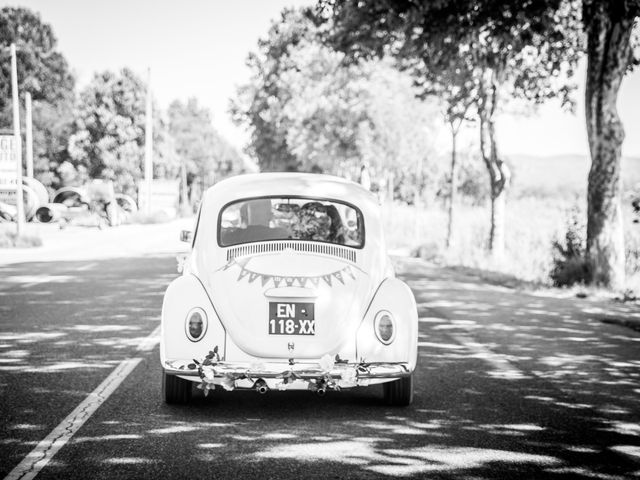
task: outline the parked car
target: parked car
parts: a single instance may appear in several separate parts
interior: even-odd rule
[[[409,405],[413,398],[413,375],[417,359],[417,312],[414,297],[407,285],[396,277],[386,250],[378,198],[356,183],[328,175],[289,173],[263,173],[230,177],[205,191],[193,233],[182,232],[183,239],[193,238],[190,253],[184,262],[182,274],[168,285],[162,308],[161,362],[163,370],[163,393],[167,403],[185,403],[190,399],[194,381],[207,393],[211,388],[254,389],[260,392],[308,389],[322,395],[328,390],[383,384],[384,399],[391,405]]]

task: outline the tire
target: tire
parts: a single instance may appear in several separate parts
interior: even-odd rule
[[[188,403],[191,397],[192,387],[192,382],[188,380],[185,380],[174,375],[168,375],[167,373],[163,372],[162,388],[164,399],[167,404],[184,404]]]
[[[407,406],[413,403],[413,372],[411,375],[391,382],[383,383],[383,390],[384,400],[387,405],[396,406]]]

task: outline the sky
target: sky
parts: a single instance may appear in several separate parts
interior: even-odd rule
[[[0,6],[23,6],[40,13],[43,21],[51,24],[58,39],[59,50],[65,55],[81,87],[87,84],[95,72],[129,67],[145,77],[147,68],[151,68],[153,93],[163,108],[175,99],[185,100],[192,95],[212,111],[214,126],[233,144],[242,149],[248,140],[248,133],[233,123],[228,112],[230,98],[234,97],[237,86],[246,82],[250,74],[245,62],[248,52],[256,50],[258,39],[266,34],[272,20],[278,18],[280,11],[287,6],[315,4],[315,0],[191,0],[184,2],[164,0],[120,0],[98,1],[76,0],[0,0]],[[584,64],[576,79],[580,87],[576,96],[579,106],[576,115],[563,114],[558,104],[545,105],[529,117],[502,114],[498,122],[498,138],[502,153],[507,155],[522,154],[547,156],[561,154],[588,154],[583,102],[584,94]],[[627,132],[622,154],[640,157],[640,70],[628,76],[622,84],[618,107]]]

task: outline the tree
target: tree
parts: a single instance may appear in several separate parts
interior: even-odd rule
[[[287,51],[292,46],[297,44],[304,38],[309,38],[315,35],[308,10],[285,9],[282,13],[280,21],[273,23],[266,38],[259,41],[257,53],[251,53],[246,62],[252,73],[251,81],[239,89],[238,97],[231,105],[231,112],[236,123],[248,126],[251,137],[247,152],[256,157],[262,171],[295,170],[299,168],[287,145],[286,137],[287,133],[286,127],[273,118],[278,102],[274,105],[274,100],[285,101],[287,93],[281,90],[278,80],[282,72],[290,67]]]
[[[374,61],[358,65],[345,66],[343,54],[332,51],[318,42],[303,41],[289,51],[294,67],[284,72],[279,80],[289,99],[282,107],[283,123],[288,126],[287,143],[303,170],[309,171],[315,168],[327,172],[355,179],[362,165],[368,165],[379,179],[386,179],[385,183],[398,176],[402,170],[411,172],[411,178],[422,177],[422,167],[429,167],[434,158],[431,133],[433,129],[434,105],[417,100],[410,76],[400,72],[388,61]],[[435,180],[429,176],[427,182]]]
[[[334,46],[348,53],[351,59],[359,60],[391,54],[404,66],[428,75],[417,79],[429,82],[463,62],[471,66],[474,80],[473,99],[479,121],[481,155],[489,175],[491,190],[491,224],[489,247],[499,259],[504,249],[504,210],[510,174],[498,147],[495,117],[504,98],[519,97],[535,103],[540,103],[554,97],[560,97],[564,103],[569,103],[571,88],[561,81],[571,75],[579,53],[579,38],[574,27],[577,13],[575,1],[551,0],[544,2],[495,2],[491,0],[471,1],[412,2],[380,0],[361,2],[357,0],[332,1],[328,0],[319,3],[322,18],[329,19],[332,26],[328,40]],[[412,68],[420,61],[423,69]]]
[[[238,173],[243,170],[242,158],[236,149],[232,146],[213,128],[210,110],[200,106],[195,98],[189,98],[185,104],[177,100],[171,103],[168,110],[169,124],[169,131],[175,142],[176,152],[180,161],[182,190],[181,202],[185,207],[189,202],[194,205],[199,193],[219,179]]]
[[[146,85],[129,68],[116,73],[106,71],[95,75],[91,83],[81,92],[75,114],[74,132],[69,139],[69,153],[76,168],[81,167],[86,170],[88,177],[113,180],[118,190],[135,196],[137,182],[143,178]],[[178,166],[171,139],[168,135],[165,123],[161,116],[156,113],[154,117],[154,175],[167,178],[176,178]]]
[[[33,102],[33,144],[34,176],[47,186],[53,189],[59,188],[62,184],[62,177],[59,170],[60,166],[69,159],[68,146],[68,140],[72,132],[73,122],[73,102],[71,98],[67,101],[62,101],[56,104],[40,101]]]
[[[432,152],[433,104],[415,99],[417,92],[409,75],[399,72],[389,60],[377,60],[359,65],[347,65],[344,54],[321,45],[318,28],[303,11],[284,13],[281,23],[273,25],[267,40],[260,42],[261,51],[277,54],[278,58],[254,55],[253,74],[251,82],[240,90],[240,100],[235,103],[235,112],[253,133],[252,139],[253,151],[259,152],[254,139],[263,138],[271,142],[273,132],[279,132],[278,155],[272,162],[259,156],[261,167],[271,169],[278,161],[280,169],[294,168],[306,171],[321,171],[356,179],[362,165],[369,165],[379,180],[384,178],[390,191],[394,189],[393,178],[399,178],[402,172],[409,170],[412,184],[429,182],[436,183],[436,175],[423,175],[423,169],[434,168]],[[400,192],[405,199],[414,200],[417,192]],[[266,102],[261,98],[265,91],[272,92]],[[247,92],[251,92],[248,103],[244,101]],[[282,48],[270,48],[269,41]],[[292,37],[291,31],[305,33]],[[291,40],[286,48],[282,46],[287,39]],[[278,64],[277,74],[271,67]],[[259,108],[259,116],[251,115]],[[303,24],[295,27],[290,23]]]
[[[458,187],[457,183],[458,175],[457,146],[457,138],[463,122],[473,120],[471,113],[472,107],[477,94],[473,68],[466,59],[459,57],[454,57],[450,59],[449,67],[443,70],[433,69],[426,71],[422,62],[413,67],[413,74],[416,79],[415,83],[422,89],[422,97],[432,96],[441,100],[444,120],[448,127],[451,135],[451,156],[449,176],[448,213],[447,230],[445,244],[449,249],[453,242],[454,220],[454,208]]]
[[[9,46],[15,42],[17,49],[18,86],[22,106],[26,92],[31,93],[33,101],[34,143],[34,174],[46,185],[56,186],[59,182],[56,172],[57,167],[68,158],[66,144],[72,120],[72,108],[74,97],[74,79],[70,72],[67,62],[61,53],[56,50],[57,40],[50,24],[43,23],[39,15],[27,9],[21,8],[3,7],[0,11],[0,129],[10,128],[12,124],[11,81]],[[25,120],[24,111],[20,119]]]
[[[637,37],[633,38],[633,29],[640,14],[640,0],[583,0],[582,20],[588,37],[587,45],[586,112],[587,130],[592,163],[589,174],[587,224],[587,257],[591,273],[591,278],[594,283],[617,289],[623,288],[625,280],[625,257],[621,201],[621,146],[624,139],[624,130],[616,108],[618,92],[624,75],[640,62],[640,58],[633,54],[640,44]]]

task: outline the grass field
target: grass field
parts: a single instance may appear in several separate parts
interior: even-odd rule
[[[0,224],[0,248],[25,248],[38,247],[42,245],[42,240],[38,235],[30,234],[21,234],[19,237],[15,232],[15,225],[9,222]]]
[[[489,256],[486,250],[490,224],[490,205],[488,200],[478,207],[463,201],[456,208],[456,219],[454,227],[454,242],[451,248],[445,249],[447,218],[444,204],[436,202],[417,211],[414,207],[397,203],[383,205],[385,230],[390,248],[419,252],[425,259],[451,266],[460,266],[495,272],[524,281],[544,285],[551,285],[550,273],[553,262],[553,241],[564,239],[572,208],[581,210],[579,217],[586,223],[586,188],[590,161],[587,156],[569,155],[542,157],[516,155],[508,157],[513,176],[506,209],[506,251],[503,260],[498,263]],[[622,174],[624,190],[624,213],[628,284],[636,293],[640,293],[640,224],[634,222],[630,203],[633,194],[640,195],[640,158],[622,158]],[[581,230],[586,236],[586,227]]]
[[[446,250],[445,245],[447,218],[446,210],[440,205],[432,205],[419,211],[414,207],[398,203],[383,205],[383,212],[386,236],[390,248],[415,252],[420,248],[420,255],[425,259],[451,266],[462,266],[501,273],[528,282],[544,285],[552,284],[549,275],[553,262],[552,241],[563,239],[570,216],[571,208],[584,202],[579,199],[521,197],[508,199],[506,215],[506,251],[502,262],[497,262],[491,258],[486,249],[489,231],[490,211],[489,206],[473,206],[466,204],[457,205],[452,248]],[[628,286],[638,293],[640,285],[640,224],[631,222],[633,216],[629,205],[625,210],[625,233],[628,259],[627,264]]]

